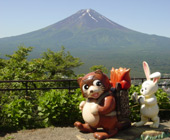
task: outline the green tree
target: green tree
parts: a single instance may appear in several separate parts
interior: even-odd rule
[[[15,54],[10,55],[6,55],[7,59],[1,59],[0,66],[0,80],[17,80],[21,79],[25,80],[29,79],[28,75],[29,67],[29,61],[27,59],[28,54],[29,56],[29,52],[31,52],[33,48],[31,47],[25,48],[27,47],[19,46],[18,49],[19,50],[13,53]]]
[[[44,68],[46,73],[47,79],[50,79],[63,78],[61,77],[65,78],[75,76],[73,69],[74,68],[79,66],[83,64],[82,61],[81,63],[79,58],[77,58],[73,57],[69,52],[65,52],[65,48],[62,46],[60,51],[57,52],[57,53],[50,50],[47,50],[49,51],[43,53],[42,58],[44,64]]]
[[[73,70],[73,68],[80,66],[82,63],[79,59],[72,56],[69,52],[65,52],[65,51],[64,47],[61,47],[61,50],[56,52],[49,50],[48,51],[43,53],[41,58],[40,58],[29,60],[27,58],[32,50],[33,48],[31,47],[19,46],[17,51],[13,53],[15,54],[10,55],[6,55],[8,59],[0,59],[0,80],[44,80],[48,79],[53,80],[67,78],[71,78],[75,76],[75,74]],[[14,100],[12,99],[18,98],[31,99],[35,99],[39,96],[43,94],[43,91],[29,90],[28,92],[22,91],[15,91],[5,92],[1,91],[0,94],[0,99],[2,104],[5,103],[9,103]],[[5,89],[10,89],[8,88],[15,89],[25,89],[28,85],[28,89],[29,88],[41,88],[56,87],[60,86],[63,87],[65,83],[61,83],[35,82],[30,83],[27,85],[25,82],[16,82],[12,83],[2,83],[0,84],[0,88]],[[31,100],[34,102],[37,100]]]
[[[103,73],[108,74],[108,70],[105,66],[101,65],[95,65],[91,67],[90,68],[90,72],[91,72],[95,71],[99,69],[102,70]]]
[[[32,50],[34,48],[30,47],[26,48],[25,46],[19,46],[17,51],[13,53],[15,54],[5,56],[9,59],[5,60],[6,59],[0,59],[0,80],[27,80],[50,79],[54,79],[63,78],[70,77],[68,78],[75,76],[73,69],[74,68],[79,66],[83,64],[82,63],[79,58],[73,57],[69,52],[65,52],[65,48],[61,46],[61,50],[56,52],[49,50],[48,51],[43,53],[41,58],[33,59],[29,61],[27,58]]]

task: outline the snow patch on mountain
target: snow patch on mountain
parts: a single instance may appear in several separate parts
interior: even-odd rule
[[[90,11],[90,9],[87,9],[86,12],[89,13]]]
[[[87,13],[88,14],[90,18],[94,20],[96,22],[98,22],[98,20],[90,14],[90,9],[86,9],[88,10],[83,10],[82,13],[82,15],[78,17],[80,18],[84,17]]]
[[[101,17],[103,18],[108,22],[113,25],[115,25],[115,23],[114,23],[110,20],[107,18],[103,16]]]
[[[80,16],[78,17],[81,18],[87,14],[85,13],[84,13]]]
[[[87,14],[96,22],[98,22],[98,20],[93,17],[90,13]]]

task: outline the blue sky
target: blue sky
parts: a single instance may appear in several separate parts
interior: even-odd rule
[[[18,35],[26,33],[40,29],[47,26],[55,23],[73,14],[82,9],[86,9],[90,8],[105,16],[111,20],[121,25],[134,30],[141,32],[150,34],[154,34],[162,36],[170,37],[170,0],[0,0],[0,38]]]

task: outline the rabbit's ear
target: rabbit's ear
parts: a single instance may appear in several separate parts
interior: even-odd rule
[[[143,63],[143,67],[145,74],[147,80],[150,80],[150,76],[149,78],[150,74],[150,69],[148,64],[146,64],[148,63],[144,61]]]
[[[150,75],[151,80],[153,77],[153,82],[155,83],[159,82],[158,81],[161,77],[161,73],[160,72],[156,72]]]
[[[159,78],[154,78],[153,81],[155,84],[158,82]]]

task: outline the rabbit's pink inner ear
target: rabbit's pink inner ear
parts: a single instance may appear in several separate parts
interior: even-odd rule
[[[153,81],[155,83],[157,83],[159,79],[160,78],[154,78]]]
[[[150,76],[149,78],[150,74],[150,70],[148,65],[147,62],[144,61],[143,64],[143,66],[145,74],[147,80],[150,80]]]

